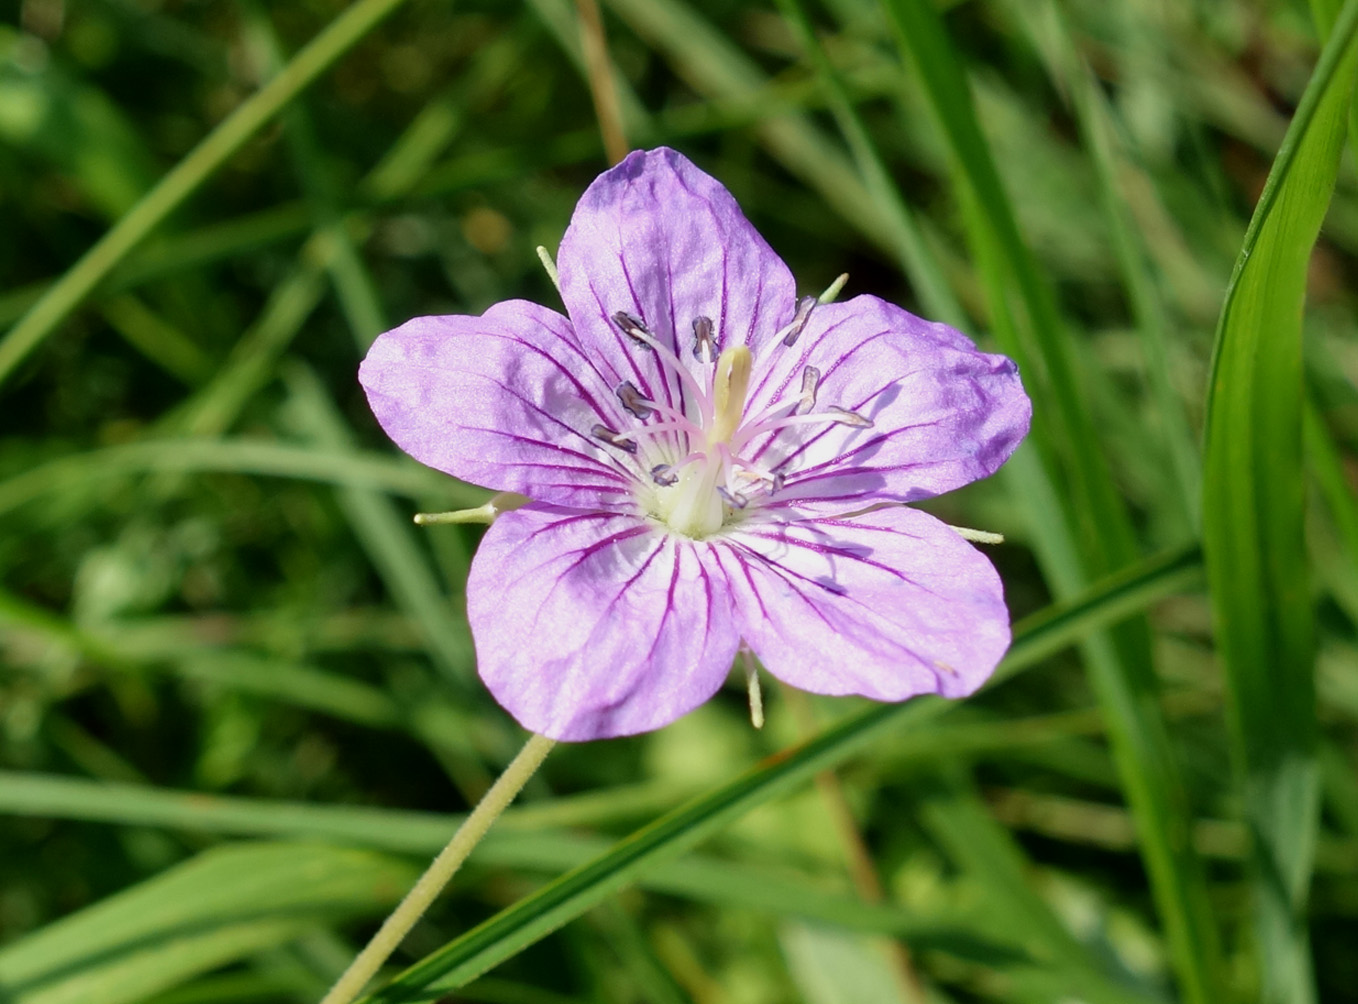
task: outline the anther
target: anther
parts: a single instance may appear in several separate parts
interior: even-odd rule
[[[649,350],[653,348],[648,341],[652,336],[649,330],[641,319],[625,311],[619,311],[612,315],[612,319],[622,332],[627,335],[639,345]]]
[[[818,386],[820,378],[820,372],[816,367],[808,366],[803,369],[802,376],[801,401],[798,407],[798,411],[808,411],[815,406]]]
[[[653,414],[654,410],[635,385],[630,381],[625,381],[616,388],[615,392],[623,407],[638,419],[644,420]]]
[[[769,490],[770,495],[781,491],[785,485],[785,476],[781,473],[774,473],[772,479]]]
[[[638,445],[634,440],[627,438],[601,424],[595,424],[590,431],[592,436],[632,454],[637,453]]]
[[[747,497],[739,492],[734,492],[729,490],[723,486],[716,486],[716,491],[726,503],[736,509],[745,509],[749,501]]]
[[[782,341],[785,346],[791,347],[801,335],[807,324],[813,310],[819,304],[816,296],[803,296],[797,303],[793,319],[784,332]]]
[[[692,349],[693,355],[702,362],[709,363],[717,357],[717,348],[714,330],[713,322],[709,317],[699,316],[693,320],[694,342]]]
[[[855,412],[835,406],[828,406],[826,410],[832,414],[836,423],[858,428],[872,428],[874,423],[869,419]]]
[[[672,467],[666,464],[657,464],[650,471],[651,478],[658,485],[667,487],[676,484],[679,479],[679,475],[673,472]]]

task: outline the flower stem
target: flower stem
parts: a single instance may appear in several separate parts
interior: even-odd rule
[[[320,1004],[348,1004],[355,999],[445,887],[459,867],[541,764],[556,741],[534,733],[455,832],[449,842],[322,1000]]]

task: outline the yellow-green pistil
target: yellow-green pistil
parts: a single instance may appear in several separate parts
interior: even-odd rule
[[[720,529],[726,518],[726,504],[717,487],[729,479],[724,476],[730,465],[730,443],[741,424],[753,358],[747,346],[740,345],[724,349],[718,358],[713,380],[712,419],[705,431],[705,445],[701,448],[702,458],[685,466],[680,473],[678,482],[672,486],[660,488],[656,494],[657,510],[654,514],[676,532],[694,538],[706,537]],[[690,443],[690,448],[697,451],[698,444]]]

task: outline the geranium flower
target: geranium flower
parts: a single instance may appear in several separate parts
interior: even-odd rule
[[[1011,634],[1000,579],[990,562],[953,529],[909,504],[992,474],[1027,431],[1031,408],[1012,360],[979,352],[967,336],[868,295],[829,305],[796,293],[793,277],[722,186],[674,150],[635,152],[587,188],[558,251],[559,284],[567,315],[519,299],[496,304],[482,315],[419,317],[379,337],[361,366],[360,378],[380,425],[413,458],[465,481],[526,496],[532,502],[498,517],[486,532],[468,575],[468,614],[481,676],[498,701],[527,729],[564,741],[627,735],[662,727],[709,699],[725,681],[739,647],[747,646],[773,676],[806,691],[897,701],[925,693],[964,697],[984,682],[1007,648]]]

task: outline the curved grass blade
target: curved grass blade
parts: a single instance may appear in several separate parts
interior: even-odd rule
[[[444,989],[462,985],[556,929],[615,892],[636,881],[641,874],[680,855],[748,811],[811,779],[817,772],[834,767],[883,734],[917,726],[944,712],[951,705],[942,699],[924,698],[899,705],[880,705],[845,720],[809,742],[768,759],[720,789],[680,807],[624,839],[605,855],[569,872],[416,964],[387,986],[365,999],[366,1004],[393,1004],[436,997]],[[1152,583],[1182,584],[1185,565],[1196,563],[1196,555],[1178,553],[1147,567],[1140,577],[1118,576],[1103,583],[1063,611],[1017,625],[1014,644],[1001,672],[1006,677],[1045,658],[1058,635],[1067,645],[1129,614],[1126,598],[1135,595],[1145,604],[1168,593],[1151,590]]]
[[[1310,255],[1326,212],[1337,174],[1358,61],[1358,0],[1348,0],[1339,16],[1277,156],[1247,232],[1220,316],[1209,388],[1204,497],[1204,540],[1218,649],[1227,681],[1236,767],[1241,780],[1246,823],[1252,834],[1256,928],[1265,1002],[1306,1002],[1316,999],[1304,910],[1313,863],[1318,811],[1318,782],[1313,644],[1314,618],[1307,582],[1304,535],[1302,315]]]
[[[265,843],[217,848],[0,949],[0,997],[8,1004],[121,1004],[141,999],[224,964],[291,940],[315,925],[343,917],[374,915],[395,902],[416,874],[411,863],[373,852],[306,843]]]
[[[359,0],[338,16],[303,49],[278,76],[240,105],[67,271],[29,310],[0,343],[0,382],[93,291],[115,266],[223,165],[244,143],[399,5],[404,0]]]

